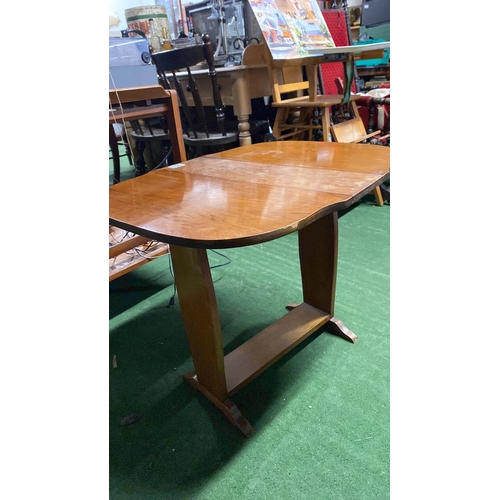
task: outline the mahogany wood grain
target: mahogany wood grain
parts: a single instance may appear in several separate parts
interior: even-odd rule
[[[198,378],[195,372],[188,372],[183,375],[183,377],[186,381],[211,401],[226,417],[229,421],[243,433],[246,437],[250,437],[254,433],[254,429],[241,413],[234,403],[229,398],[223,401],[217,398],[203,385],[198,380]]]
[[[178,101],[176,91],[166,90],[158,85],[109,90],[109,140],[113,155],[113,166],[114,170],[113,183],[120,183],[120,162],[118,152],[118,146],[114,130],[113,123],[124,124],[136,120],[145,120],[150,118],[164,116],[168,128],[173,160],[178,163],[187,159],[182,134]],[[154,244],[148,245],[147,250],[140,249],[134,254],[126,254],[126,252],[145,243],[149,239],[139,235],[120,244],[114,244],[110,249],[109,280],[113,280],[146,263],[151,259],[166,254],[168,249],[164,244],[158,245]],[[138,152],[144,148],[144,143],[139,142],[137,146]],[[136,165],[136,172],[141,160],[140,153]],[[135,243],[132,247],[131,242]]]
[[[359,114],[359,111],[356,103],[354,100],[349,103],[353,114],[351,119],[332,125],[331,130],[332,136],[336,142],[349,143],[359,143],[364,142],[376,136],[378,141],[379,141],[387,136],[380,137],[381,131],[379,130],[374,131],[372,130],[367,133],[363,122]],[[377,206],[383,206],[384,202],[381,191],[379,186],[376,186],[373,192]]]
[[[357,343],[358,337],[342,323],[339,319],[335,317],[331,317],[326,325],[327,329],[331,333],[341,337],[346,340],[350,341],[352,343]],[[293,310],[301,304],[291,302],[293,303],[287,304],[286,309],[289,310]]]
[[[214,397],[223,402],[228,397],[224,372],[224,361],[221,328],[215,295],[206,250],[202,249],[195,249],[171,245],[170,250],[175,276],[175,282],[178,289],[180,306],[183,318],[186,335],[188,339],[191,354],[199,383],[206,387]]]
[[[155,171],[110,187],[109,212],[112,225],[161,241],[177,245],[204,248],[227,248],[254,244],[274,239],[299,229],[325,214],[346,208],[371,191],[389,176],[389,147],[353,144],[289,141],[259,143],[205,156]]]
[[[338,210],[350,206],[389,177],[389,149],[381,146],[305,141],[283,141],[255,144],[201,157],[164,168],[110,187],[109,207],[111,224],[169,244],[184,325],[195,370],[184,375],[185,379],[219,408],[232,424],[248,437],[254,430],[229,398],[306,338],[324,326],[354,343],[357,338],[334,314],[334,308],[338,245]],[[224,357],[219,314],[206,249],[249,245],[278,238],[294,231],[299,231],[299,248],[304,301],[274,323]]]
[[[227,386],[229,394],[233,394],[239,390],[283,356],[329,321],[330,315],[307,304],[303,303],[225,356],[225,367]]]
[[[309,304],[329,314],[329,318],[334,315],[334,302],[336,282],[336,272],[338,253],[338,214],[335,212],[319,219],[299,230],[299,252],[304,302]]]

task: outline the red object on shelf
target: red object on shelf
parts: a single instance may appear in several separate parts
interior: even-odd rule
[[[323,10],[322,12],[326,23],[332,37],[336,46],[349,46],[349,40],[344,12],[339,10]],[[342,62],[321,63],[321,70],[325,94],[334,94],[343,93],[338,87],[335,82],[336,78],[344,79],[344,66]],[[356,93],[355,81],[352,82],[352,92]]]

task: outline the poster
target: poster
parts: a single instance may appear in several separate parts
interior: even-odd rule
[[[273,59],[284,59],[304,57],[310,55],[308,49],[318,49],[330,47],[336,47],[322,14],[321,10],[316,0],[248,0],[272,55]]]

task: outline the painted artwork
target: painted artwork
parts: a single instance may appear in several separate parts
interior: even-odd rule
[[[309,55],[308,49],[319,49],[325,47],[336,47],[331,36],[318,4],[316,0],[248,0],[274,59],[283,59],[303,57]]]

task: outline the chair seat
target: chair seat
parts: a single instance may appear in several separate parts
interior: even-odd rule
[[[152,141],[160,141],[164,140],[166,141],[170,140],[170,134],[164,132],[163,128],[158,126],[148,127],[142,126],[142,133],[139,133],[132,131],[130,135],[136,141],[141,141],[145,142]]]
[[[190,146],[199,147],[221,145],[232,144],[230,143],[238,142],[239,140],[238,132],[234,131],[227,132],[225,136],[220,133],[211,133],[208,138],[204,132],[197,132],[198,138],[197,138],[184,134],[184,141],[186,145]]]
[[[156,168],[166,160],[170,154],[168,148],[171,143],[171,137],[169,131],[165,132],[160,125],[141,125],[140,129],[131,132],[131,137],[137,144],[136,176],[141,175],[152,169]]]

